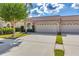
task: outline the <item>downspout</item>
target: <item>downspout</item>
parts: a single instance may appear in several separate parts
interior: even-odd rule
[[[59,32],[61,32],[61,18],[60,16],[59,23]]]

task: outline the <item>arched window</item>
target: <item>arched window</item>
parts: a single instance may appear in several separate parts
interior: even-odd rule
[[[10,27],[10,24],[7,24],[7,27]]]

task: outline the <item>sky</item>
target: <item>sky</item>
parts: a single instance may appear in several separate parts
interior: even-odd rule
[[[79,3],[32,3],[32,7],[30,8],[30,12],[29,17],[34,17],[47,16],[68,16],[75,15],[79,15]]]

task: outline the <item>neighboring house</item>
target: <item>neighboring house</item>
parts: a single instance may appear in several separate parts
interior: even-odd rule
[[[0,20],[0,28],[7,26],[6,25],[4,21]]]
[[[3,27],[11,26],[11,23],[9,22],[7,22],[0,20],[0,28]],[[24,21],[20,21],[16,23],[15,27],[21,28],[19,27],[24,26]]]
[[[73,16],[51,16],[37,17],[30,17],[28,21],[27,20],[27,25],[28,23],[31,28],[32,26],[33,25],[34,25],[35,31],[36,32],[49,33],[55,33],[59,32],[72,33],[79,33],[79,16],[77,15]],[[27,28],[28,28],[28,27],[27,26]],[[26,28],[26,30],[27,30],[27,29]]]

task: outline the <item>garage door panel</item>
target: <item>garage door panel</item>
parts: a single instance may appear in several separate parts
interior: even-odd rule
[[[35,25],[35,31],[38,32],[51,32],[49,33],[54,32],[58,32],[58,25]]]
[[[79,32],[79,25],[62,25],[61,28],[61,32],[71,32],[69,33],[73,32],[71,33],[75,32]]]

